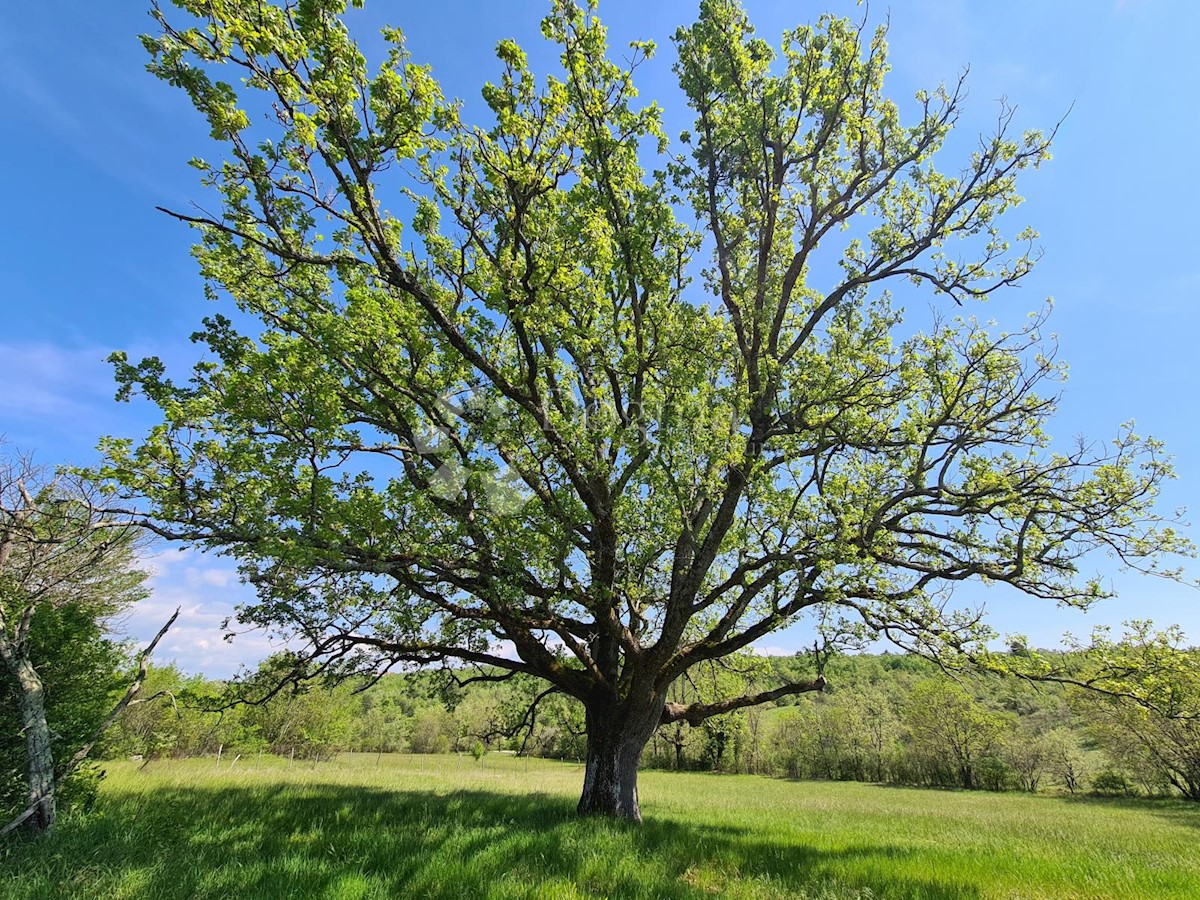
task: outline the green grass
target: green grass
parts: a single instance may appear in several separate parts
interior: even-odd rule
[[[0,896],[8,898],[343,898],[795,898],[1135,898],[1200,896],[1200,810],[1181,803],[1089,800],[889,788],[859,784],[795,783],[755,777],[647,772],[641,776],[644,827],[572,817],[582,773],[577,765],[488,755],[481,765],[468,757],[349,757],[318,765],[270,760],[215,764],[213,760],[113,764],[93,815],[64,820],[52,841],[12,842],[0,850]]]

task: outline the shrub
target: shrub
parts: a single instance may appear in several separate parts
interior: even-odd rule
[[[1094,793],[1105,796],[1132,795],[1133,791],[1132,786],[1124,774],[1111,769],[1106,769],[1097,773],[1092,779],[1092,788]]]

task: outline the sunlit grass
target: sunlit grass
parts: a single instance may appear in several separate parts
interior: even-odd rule
[[[1200,896],[1200,811],[1183,803],[1090,800],[902,789],[847,783],[795,783],[756,777],[647,772],[641,780],[645,827],[574,818],[573,809],[582,774],[578,765],[489,755],[484,759],[398,755],[350,757],[316,765],[273,760],[154,762],[142,770],[130,763],[114,763],[93,816],[65,820],[52,841],[11,844],[0,852],[0,895],[15,898],[377,898],[615,898],[726,897],[737,898],[1131,898]]]

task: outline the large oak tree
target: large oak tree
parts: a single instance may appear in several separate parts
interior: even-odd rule
[[[1053,453],[1045,431],[1061,372],[1038,315],[1016,333],[990,334],[975,321],[937,317],[922,331],[903,321],[891,289],[925,290],[949,311],[1020,281],[1037,255],[1032,231],[1006,240],[998,223],[1017,202],[1016,177],[1048,158],[1048,136],[1012,133],[1009,114],[948,168],[935,162],[960,112],[961,86],[921,93],[906,114],[884,95],[886,36],[829,16],[785,34],[778,51],[758,38],[736,2],[703,0],[696,23],[677,32],[675,74],[696,123],[671,151],[658,106],[639,104],[632,72],[655,48],[634,43],[626,65],[613,61],[594,11],[556,0],[542,31],[561,51],[561,70],[539,81],[514,41],[498,43],[498,78],[482,90],[491,115],[473,125],[389,29],[387,57],[370,65],[341,20],[346,0],[173,0],[180,12],[155,11],[159,32],[145,38],[154,74],[183,89],[210,124],[220,156],[193,162],[222,204],[217,212],[172,212],[200,231],[196,255],[212,295],[233,298],[239,313],[210,317],[196,338],[208,351],[187,382],[172,382],[159,360],[116,361],[122,395],[145,394],[165,416],[143,441],[107,441],[108,473],[141,498],[159,533],[237,557],[258,595],[240,617],[290,636],[303,656],[344,669],[439,663],[532,674],[585,707],[589,751],[580,812],[639,818],[636,778],[641,750],[659,723],[704,718],[823,686],[822,674],[766,692],[697,703],[668,703],[668,688],[686,671],[807,618],[834,636],[881,636],[942,657],[978,646],[989,633],[977,614],[947,603],[946,587],[971,578],[1001,582],[1050,601],[1085,606],[1104,592],[1098,581],[1077,578],[1079,556],[1101,547],[1137,564],[1177,542],[1151,509],[1159,483],[1171,473],[1157,446],[1123,429],[1112,444]]]

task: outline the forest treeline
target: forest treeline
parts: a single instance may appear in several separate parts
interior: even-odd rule
[[[1073,687],[985,675],[950,677],[919,657],[884,653],[840,656],[827,663],[825,692],[729,713],[693,727],[682,721],[660,727],[648,746],[642,765],[671,769],[706,770],[806,779],[850,780],[966,789],[1080,792],[1200,798],[1200,723],[1191,718],[1168,718],[1129,701]],[[221,754],[231,762],[265,752],[299,760],[323,760],[337,753],[517,753],[560,759],[583,759],[586,748],[582,707],[562,694],[543,695],[540,684],[522,677],[458,686],[443,673],[390,674],[374,682],[304,683],[259,702],[228,705],[227,685],[167,667],[152,668],[144,690],[160,694],[160,701],[127,709],[108,736],[105,752],[111,757],[163,758]],[[679,702],[787,681],[812,664],[804,657],[747,657],[688,674],[673,689]],[[267,660],[249,685],[275,683],[282,660]]]

